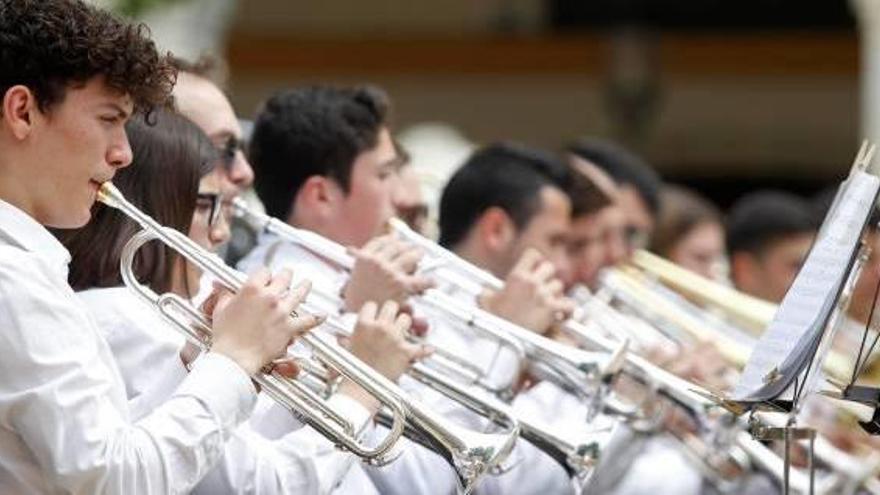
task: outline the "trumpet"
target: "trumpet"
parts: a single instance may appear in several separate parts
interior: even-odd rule
[[[630,289],[621,300],[634,309],[656,308],[657,303],[669,305],[669,315],[677,316],[679,323],[690,314],[692,318],[691,328],[704,323],[701,336],[717,342],[719,337],[711,315],[697,307],[692,311],[688,311],[690,300],[663,298],[663,292],[667,285],[677,292],[720,309],[734,321],[748,321],[767,324],[772,320],[776,305],[746,295],[696,274],[689,272],[669,261],[647,252],[637,252],[633,259],[634,265],[663,283],[664,287],[655,287],[658,281],[632,278],[628,285],[631,289],[638,284],[642,284],[642,293]],[[794,490],[803,493],[853,493],[858,489],[876,492],[873,487],[879,485],[874,478],[880,470],[880,455],[874,453],[866,458],[860,458],[837,448],[823,436],[816,436],[813,446],[816,458],[832,472],[813,482],[809,474],[802,471],[793,471],[789,479],[790,485]],[[752,438],[747,432],[739,430],[736,434],[733,448],[747,455],[753,466],[763,470],[782,483],[784,479],[784,462],[778,454]],[[845,373],[846,361],[840,354],[829,354],[823,366],[830,375]],[[758,428],[781,427],[784,422],[776,415],[758,412],[754,416],[753,425]],[[635,276],[632,271],[610,271],[612,275]],[[855,413],[855,409],[844,404],[846,412]],[[700,310],[706,318],[700,319]],[[627,295],[633,299],[626,301]]]
[[[603,444],[609,435],[604,432],[558,432],[551,426],[535,420],[517,417],[521,436],[557,461],[572,477],[585,478],[597,461]],[[419,297],[421,302],[511,348],[520,356],[527,353],[524,349],[530,343],[514,336],[518,331],[527,334],[527,338],[543,338],[493,315],[463,304],[444,293],[433,290]],[[351,270],[355,262],[342,246],[313,232],[296,228],[271,217],[249,209],[242,199],[232,201],[235,215],[258,225],[262,231],[269,232],[320,255],[344,270]],[[582,380],[573,376],[578,373],[595,374],[597,381],[602,373],[598,363],[607,362],[606,369],[613,369],[626,349],[625,345],[616,348],[617,353],[609,358],[606,354],[587,353],[549,340],[528,348],[532,356],[538,355],[546,362],[563,361],[555,365],[558,373],[571,373],[567,383],[576,381],[582,386]],[[425,363],[416,363],[409,369],[410,376],[453,399],[479,414],[492,416],[483,406],[492,398],[476,395]],[[331,313],[343,305],[339,299],[313,287],[310,296],[316,296],[317,304]],[[499,390],[480,380],[471,380],[471,385],[507,398],[507,389]],[[459,358],[445,356],[441,351],[440,358],[452,360],[456,363],[463,363]],[[469,363],[462,364],[475,368]]]
[[[559,384],[569,389],[583,390],[585,385],[594,386],[616,373],[615,364],[620,361],[615,357],[626,352],[626,344],[622,343],[607,351],[590,352],[568,346],[544,337],[470,304],[465,304],[453,297],[436,289],[430,289],[417,298],[420,302],[441,312],[452,320],[459,322],[479,332],[484,336],[516,350],[521,355],[543,364],[556,373],[551,378],[558,380]],[[276,219],[249,209],[242,199],[236,199],[233,203],[233,209],[237,216],[246,218],[257,225],[263,231],[272,233],[283,239],[296,244],[331,261],[343,270],[350,271],[354,265],[354,260],[341,245],[315,233],[293,227]],[[403,222],[392,218],[392,226]],[[475,268],[474,274],[481,270]]]
[[[623,374],[643,385],[652,393],[664,398],[683,409],[697,424],[699,430],[705,432],[711,430],[706,422],[719,407],[727,411],[720,415],[715,426],[734,431],[739,427],[735,418],[746,412],[739,404],[725,399],[710,391],[663,369],[634,353],[627,353],[621,357]],[[502,287],[503,282],[487,272],[478,268],[430,240],[413,231],[402,222],[392,221],[392,229],[403,238],[416,244],[430,254],[426,269],[447,282],[458,286],[475,296],[486,287],[496,289]],[[609,353],[614,351],[620,344],[621,339],[607,336],[596,319],[580,311],[560,325],[562,330],[586,347]],[[746,469],[745,452],[734,439],[723,441],[719,448],[726,453],[722,456],[700,456],[697,465],[701,472],[720,486],[731,486],[722,469],[726,462],[740,469]],[[642,418],[630,415],[635,421],[629,422],[637,431],[652,430],[657,424],[642,425]],[[685,453],[692,454],[694,441],[706,446],[706,442],[695,435],[685,448]],[[606,310],[614,312],[609,305]]]
[[[657,392],[699,416],[717,405],[716,398],[712,393],[702,388],[660,368],[639,356],[631,353],[620,353],[621,340],[604,337],[591,321],[584,323],[580,320],[590,320],[586,315],[576,313],[575,317],[562,322],[561,329],[585,346],[617,357],[614,361],[622,365],[620,371],[645,384]],[[496,289],[503,288],[503,282],[493,275],[474,265],[429,239],[414,231],[401,221],[393,219],[389,222],[393,231],[400,237],[422,248],[430,256],[422,269],[451,284],[460,287],[466,292],[475,296],[485,288]],[[524,338],[530,342],[552,341],[552,348],[562,347],[572,352],[581,350],[548,339],[528,331],[530,336]],[[726,407],[735,407],[735,404],[723,402]]]
[[[272,398],[299,415],[311,426],[332,441],[370,463],[379,464],[390,462],[395,458],[393,449],[408,428],[431,440],[433,445],[450,463],[455,471],[460,491],[468,494],[482,475],[502,462],[510,454],[520,428],[508,415],[511,424],[509,431],[498,433],[475,432],[452,424],[405,394],[399,387],[343,349],[312,334],[306,334],[298,340],[309,347],[317,358],[371,394],[390,411],[393,421],[385,438],[374,447],[363,446],[357,437],[353,426],[322,402],[322,398],[295,380],[290,380],[269,369],[259,372],[252,377]],[[229,291],[237,292],[245,281],[245,275],[229,267],[218,257],[205,251],[181,232],[161,225],[133,205],[108,181],[99,188],[98,201],[121,212],[139,225],[142,229],[125,245],[120,266],[124,283],[139,296],[156,307],[162,315],[190,340],[204,349],[210,346],[211,325],[203,314],[184,299],[171,293],[159,295],[137,281],[133,268],[135,253],[147,242],[157,239],[203,271],[212,275]],[[309,313],[309,304],[305,303],[300,306]]]

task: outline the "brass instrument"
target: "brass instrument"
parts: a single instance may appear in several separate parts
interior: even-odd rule
[[[252,377],[272,398],[305,418],[306,422],[340,446],[354,453],[366,461],[381,464],[392,460],[391,451],[407,428],[415,429],[422,436],[430,439],[433,445],[451,464],[455,470],[461,493],[469,493],[482,475],[502,462],[513,448],[519,429],[515,421],[507,417],[511,424],[509,431],[495,434],[470,431],[452,424],[405,394],[398,386],[335,344],[323,340],[316,335],[306,334],[298,340],[308,346],[321,361],[363,388],[391,411],[393,421],[387,436],[375,448],[363,447],[355,435],[353,426],[327,407],[315,393],[305,391],[307,387],[273,372],[259,372]],[[137,223],[143,229],[126,244],[121,261],[122,275],[126,285],[147,301],[157,307],[161,314],[191,341],[205,349],[210,346],[210,324],[203,314],[182,298],[170,293],[159,295],[137,281],[132,266],[135,254],[145,243],[155,239],[177,252],[204,272],[213,275],[228,291],[237,292],[245,280],[245,275],[229,267],[218,257],[204,250],[182,233],[160,225],[129,202],[109,181],[99,188],[98,201],[118,210]],[[300,307],[309,313],[310,306],[305,302]]]
[[[754,297],[699,275],[653,253],[643,250],[637,250],[633,256],[630,263],[642,270],[655,276],[660,282],[693,299],[704,301],[711,301],[713,305],[721,309],[735,321],[751,331],[755,336],[760,335],[776,313],[776,305],[768,301]]]
[[[622,373],[646,386],[650,390],[684,408],[704,432],[714,426],[717,437],[727,437],[719,442],[712,439],[708,440],[692,436],[684,439],[683,452],[692,457],[702,474],[721,488],[733,486],[736,480],[723,472],[723,464],[728,463],[742,470],[748,469],[749,462],[768,470],[774,478],[783,479],[781,461],[776,453],[765,448],[759,449],[755,447],[756,442],[741,429],[745,426],[735,418],[746,412],[740,405],[675,375],[632,353],[626,353]],[[504,283],[492,275],[476,267],[414,231],[401,222],[393,221],[393,228],[401,237],[416,244],[432,256],[426,264],[435,275],[462,287],[471,294],[476,295],[485,287],[497,289]],[[585,346],[610,353],[619,345],[619,338],[606,336],[607,332],[588,314],[577,314],[563,323],[561,328]],[[714,338],[705,328],[699,335],[707,339]],[[718,405],[728,412],[713,416],[712,412],[718,412]],[[704,455],[713,450],[723,452],[723,455]],[[740,348],[739,352],[742,363],[747,357]],[[616,312],[614,308],[604,305],[605,311]],[[671,315],[676,316],[675,307],[669,309]],[[714,420],[714,425],[706,425],[706,420]],[[632,426],[642,429],[637,420]],[[648,299],[644,304],[650,305],[654,302]],[[805,479],[803,473],[797,473],[801,479]],[[694,452],[704,452],[698,456]]]
[[[603,374],[615,368],[626,348],[626,344],[615,347],[616,355],[589,353],[551,341],[489,313],[461,303],[448,295],[434,289],[418,297],[421,302],[505,345],[513,349],[519,356],[526,354],[544,362],[552,362],[556,373],[571,373],[565,384],[576,382],[582,389],[585,378],[599,382]],[[522,437],[539,448],[563,466],[573,476],[584,479],[597,461],[607,434],[601,432],[561,432],[548,425],[536,420],[517,417]],[[298,229],[276,219],[249,209],[242,199],[236,199],[233,203],[234,214],[258,225],[261,230],[275,234],[284,240],[298,245],[327,259],[341,269],[351,271],[355,262],[342,245],[310,231]],[[481,414],[492,417],[481,404],[492,399],[483,395],[479,396],[424,362],[417,363],[410,368],[410,376]],[[337,296],[332,296],[313,287],[311,295],[317,296],[321,307],[332,312],[343,305]],[[497,390],[481,379],[475,378],[467,383],[507,398],[506,390]],[[446,353],[441,348],[440,358],[474,368],[476,367]],[[440,365],[445,371],[449,367]]]
[[[752,297],[688,271],[671,262],[651,253],[639,251],[633,259],[633,264],[657,280],[647,280],[634,271],[632,267],[608,270],[611,278],[626,279],[626,283],[618,283],[613,290],[627,292],[621,300],[636,312],[648,309],[656,314],[658,306],[666,306],[661,317],[674,319],[680,327],[693,337],[715,342],[720,347],[731,344],[731,339],[718,331],[709,315],[703,319],[683,307],[688,301],[678,302],[663,297],[653,285],[659,281],[690,299],[703,302],[721,310],[733,320],[769,324],[775,313],[776,305]],[[880,472],[880,454],[872,454],[865,460],[839,449],[824,437],[817,435],[813,446],[816,458],[833,471],[811,484],[810,475],[800,470],[792,471],[788,480],[792,490],[803,493],[853,493],[859,488],[871,491],[873,485],[880,485],[874,477]],[[752,464],[768,473],[782,484],[784,477],[784,461],[778,454],[754,439],[746,431],[738,431],[734,447],[742,452],[747,453]],[[850,366],[842,355],[830,352],[823,363],[826,373],[835,376],[846,376]],[[759,412],[754,415],[762,428],[783,427],[778,415]],[[849,413],[858,415],[857,408],[847,402],[836,405]],[[745,360],[740,363],[735,354],[728,352],[723,354],[741,367]]]
[[[777,305],[748,295],[680,267],[675,264],[656,255],[645,251],[638,251],[632,259],[633,267],[655,278],[664,285],[669,287],[691,299],[720,310],[734,322],[747,322],[745,326],[759,336],[771,321],[776,311]],[[847,381],[852,365],[844,355],[831,350],[823,363],[823,370],[830,376],[839,381]],[[703,322],[704,335],[710,340],[718,338],[718,332]],[[742,354],[743,349],[736,349],[737,356]],[[728,340],[719,344],[719,348],[727,344]],[[746,360],[751,349],[746,349]],[[737,359],[733,361],[741,366]]]
[[[617,352],[621,345],[621,341],[604,336],[590,327],[591,323],[583,323],[579,320],[584,315],[576,315],[576,317],[561,323],[561,329],[587,347],[595,349],[601,353],[616,353],[623,366],[621,371],[689,410],[701,415],[710,408],[714,407],[715,403],[706,397],[714,397],[711,393],[679,377],[660,368],[639,356],[629,353],[621,355]],[[449,283],[463,288],[466,292],[475,296],[485,288],[498,289],[503,288],[503,282],[493,275],[477,267],[429,239],[414,231],[401,221],[392,218],[390,223],[393,231],[402,238],[422,248],[428,255],[423,270]],[[549,340],[530,331],[531,340],[541,339]],[[550,340],[553,344],[572,350],[578,350]]]

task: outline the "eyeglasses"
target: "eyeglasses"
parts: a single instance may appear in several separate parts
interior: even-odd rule
[[[633,225],[627,225],[625,228],[624,235],[628,246],[634,249],[642,249],[647,247],[649,239],[648,233],[641,229]]]
[[[208,228],[213,227],[220,219],[223,208],[221,195],[217,193],[197,193],[196,209],[209,212],[208,221]]]
[[[226,172],[229,172],[234,164],[237,153],[244,150],[243,143],[241,140],[231,135],[222,145],[218,147],[218,154],[220,162]]]

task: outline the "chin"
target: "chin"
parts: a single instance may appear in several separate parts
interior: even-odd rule
[[[69,215],[63,218],[60,218],[46,225],[50,227],[62,229],[78,229],[84,227],[91,219],[91,211],[87,209],[82,214],[74,216],[75,215]]]

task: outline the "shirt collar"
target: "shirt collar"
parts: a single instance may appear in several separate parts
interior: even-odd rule
[[[20,209],[0,199],[0,241],[16,245],[25,250],[34,253],[47,261],[52,267],[60,270],[66,279],[68,266],[71,259],[70,253],[46,228]]]

